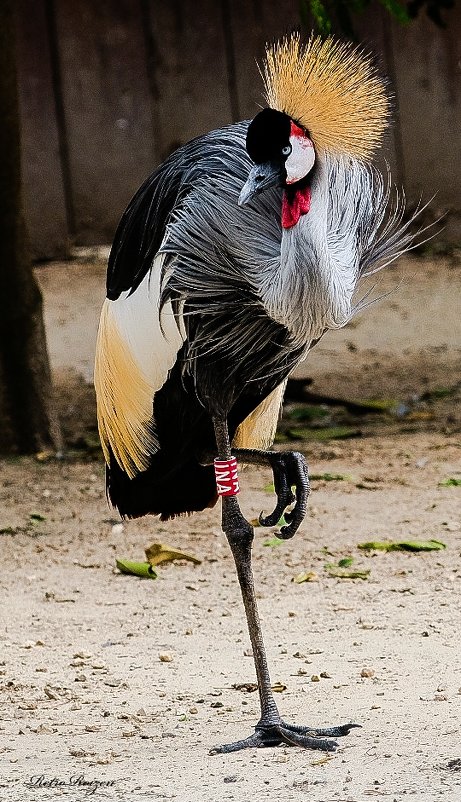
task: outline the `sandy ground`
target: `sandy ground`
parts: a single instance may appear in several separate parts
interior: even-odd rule
[[[14,802],[61,799],[172,799],[203,802],[263,800],[325,802],[364,802],[369,799],[459,802],[461,798],[461,647],[461,487],[441,485],[447,478],[461,478],[461,421],[459,388],[439,400],[433,390],[453,387],[461,380],[460,263],[412,259],[383,275],[375,295],[397,289],[340,332],[328,334],[298,373],[314,379],[312,390],[348,398],[394,398],[404,411],[399,417],[364,419],[357,424],[362,436],[347,440],[294,443],[306,452],[313,475],[342,474],[343,480],[313,479],[310,512],[296,538],[278,547],[265,546],[272,532],[256,529],[254,560],[260,606],[273,681],[287,687],[276,696],[285,719],[318,727],[353,720],[363,725],[344,739],[335,755],[284,747],[209,757],[209,748],[249,734],[258,716],[257,694],[232,687],[254,681],[254,669],[232,561],[219,526],[219,509],[168,524],[146,519],[122,524],[105,503],[102,464],[95,448],[91,356],[102,294],[104,266],[89,262],[41,267],[50,351],[57,383],[57,400],[70,446],[63,460],[13,458],[0,461],[1,628],[0,639],[0,798]],[[156,582],[118,574],[114,558],[143,559],[144,547],[160,540],[200,557],[201,565],[182,562],[161,566]],[[252,469],[242,473],[241,507],[250,519],[271,508],[270,473]],[[362,541],[411,538],[443,540],[447,550],[427,553],[364,552],[356,548]],[[367,580],[332,578],[324,565],[353,556],[353,566],[370,572]],[[297,585],[292,579],[302,571],[315,572],[314,581]]]

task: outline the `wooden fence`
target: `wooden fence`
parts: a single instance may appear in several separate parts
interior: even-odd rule
[[[266,42],[299,26],[299,0],[97,0],[17,0],[18,56],[23,141],[22,146],[26,211],[33,254],[41,259],[67,255],[70,245],[109,243],[120,215],[137,186],[168,153],[191,137],[234,120],[253,117],[262,101],[262,86],[256,65]],[[423,16],[407,28],[396,27],[376,6],[359,24],[364,41],[380,54],[395,90],[396,119],[387,154],[398,182],[403,183],[411,203],[437,195],[432,205],[438,210],[452,210],[445,236],[455,240],[461,233],[461,171],[459,158],[461,121],[461,12],[458,6],[451,13],[448,29],[439,29]]]

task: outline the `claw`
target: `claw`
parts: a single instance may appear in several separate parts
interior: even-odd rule
[[[258,519],[261,526],[268,527],[276,526],[284,513],[285,505],[279,502],[273,512],[267,516],[264,516],[264,511],[261,511]]]
[[[288,526],[283,526],[280,530],[276,535],[279,539],[286,540],[291,539],[295,535],[298,528],[300,524],[296,525],[291,524]]]
[[[254,733],[248,737],[238,741],[213,748],[209,753],[210,755],[233,752],[248,748],[259,748],[277,746],[283,743],[289,746],[298,746],[302,748],[314,749],[326,752],[334,752],[340,746],[337,742],[327,738],[347,735],[350,729],[361,726],[356,724],[348,724],[325,728],[313,728],[305,726],[290,725],[281,720],[273,726],[265,726],[257,725]]]
[[[278,536],[282,539],[289,539],[296,533],[305,515],[309,490],[309,485],[307,467],[303,456],[296,452],[278,452],[273,454],[271,462],[274,476],[274,485],[277,498],[277,503],[272,513],[266,516],[262,512],[258,519],[262,526],[275,526],[284,514],[288,525],[283,527]],[[296,503],[292,510],[284,512],[292,503]],[[296,490],[296,496],[292,490],[292,485]]]

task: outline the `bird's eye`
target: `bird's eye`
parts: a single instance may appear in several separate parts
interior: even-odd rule
[[[282,155],[284,156],[288,156],[292,152],[292,148],[290,144],[285,146],[284,146],[281,151]]]

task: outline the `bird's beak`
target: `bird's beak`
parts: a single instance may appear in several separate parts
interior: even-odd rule
[[[249,202],[255,195],[265,190],[278,184],[281,179],[281,173],[280,164],[276,162],[265,162],[267,163],[258,164],[253,167],[250,172],[248,178],[241,191],[238,202],[238,206],[242,206]]]

